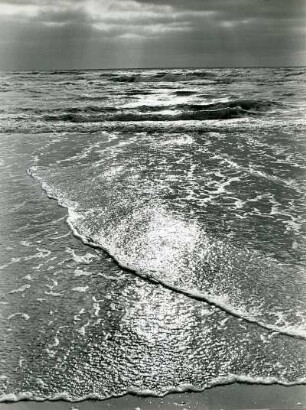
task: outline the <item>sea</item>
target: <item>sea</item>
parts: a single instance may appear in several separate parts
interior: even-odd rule
[[[209,387],[237,382],[287,385],[306,384],[306,178],[306,68],[269,68],[93,70],[19,72],[0,72],[0,401],[59,399],[76,401],[88,398],[104,399],[129,393],[161,396],[170,392],[201,391]]]

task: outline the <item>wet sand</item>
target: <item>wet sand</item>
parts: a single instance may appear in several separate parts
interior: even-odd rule
[[[306,385],[286,387],[275,385],[258,385],[234,384],[229,385],[211,388],[200,393],[192,393],[170,394],[162,398],[148,397],[142,397],[129,395],[104,401],[88,400],[82,402],[74,403],[61,401],[51,402],[40,402],[24,401],[16,403],[0,403],[0,410],[112,410],[151,410],[155,409],[162,410],[233,410],[251,409],[306,410]]]

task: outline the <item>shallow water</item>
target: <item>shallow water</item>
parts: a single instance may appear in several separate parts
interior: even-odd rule
[[[1,236],[1,311],[2,315],[0,376],[2,399],[64,397],[76,400],[87,396],[104,398],[129,392],[160,394],[175,390],[200,390],[211,385],[239,381],[292,384],[305,382],[305,237],[304,223],[305,191],[304,99],[302,87],[306,71],[282,69],[228,70],[201,70],[41,73],[3,73],[1,79]],[[47,197],[40,186],[64,207]]]

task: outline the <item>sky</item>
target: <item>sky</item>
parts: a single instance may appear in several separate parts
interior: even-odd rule
[[[275,66],[306,65],[306,0],[0,0],[0,69],[14,70],[65,69],[84,69],[168,67]]]

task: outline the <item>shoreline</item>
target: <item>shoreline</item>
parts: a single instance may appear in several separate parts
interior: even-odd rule
[[[263,409],[306,410],[306,379],[295,384],[279,384],[271,378],[270,383],[266,383],[262,380],[251,382],[239,378],[226,384],[215,385],[198,392],[190,390],[173,392],[169,392],[165,396],[159,397],[152,395],[140,395],[136,393],[128,393],[122,396],[103,399],[87,397],[78,401],[70,401],[68,396],[66,400],[64,392],[53,400],[33,400],[26,397],[18,401],[0,402],[0,410],[56,410],[61,409],[68,410],[95,410],[99,409],[128,410],[151,410],[155,409],[168,410],[176,409],[191,410],[214,410]],[[48,191],[48,186],[44,185],[41,180],[32,174],[28,167],[27,174],[40,191],[45,195],[47,200],[54,201],[57,207],[62,209],[63,214],[65,214],[65,224],[75,239],[87,247],[101,250],[107,254],[118,267],[135,275],[146,281],[151,282],[150,278],[138,274],[133,270],[123,265],[106,249],[80,234],[69,219],[69,207]],[[158,283],[173,292],[177,292],[197,300],[204,300],[174,289],[165,283]],[[209,301],[205,300],[206,303],[216,306],[232,316],[236,315]],[[284,333],[288,337],[301,338],[298,336]],[[248,318],[241,317],[248,322]],[[254,323],[261,327],[260,323]],[[283,332],[275,331],[281,334]]]
[[[0,410],[69,410],[151,410],[155,409],[162,410],[234,410],[250,409],[255,410],[263,409],[294,410],[306,410],[306,385],[285,386],[277,385],[267,385],[234,383],[229,385],[218,386],[207,389],[201,392],[171,393],[163,397],[141,396],[129,394],[116,398],[112,398],[104,400],[95,400],[91,399],[78,402],[70,402],[61,400],[51,401],[37,401],[25,400],[17,402],[8,402],[0,403]]]
[[[288,329],[283,329],[265,322],[258,321],[256,318],[242,313],[235,309],[235,305],[231,306],[223,303],[216,297],[207,293],[195,292],[191,292],[187,289],[174,286],[169,282],[147,275],[121,262],[119,258],[115,255],[107,248],[80,233],[73,223],[71,213],[73,212],[77,213],[77,211],[72,210],[66,203],[54,195],[47,183],[43,182],[41,178],[36,175],[32,170],[32,166],[30,166],[26,172],[39,187],[49,200],[55,201],[58,207],[65,209],[66,216],[65,221],[74,237],[78,239],[84,245],[89,248],[98,249],[107,254],[118,267],[124,271],[132,274],[147,282],[154,284],[158,283],[158,284],[172,292],[183,295],[195,300],[204,302],[221,310],[231,316],[257,326],[263,329],[280,334],[285,336],[303,340],[306,340],[306,333],[299,331],[295,332]]]

